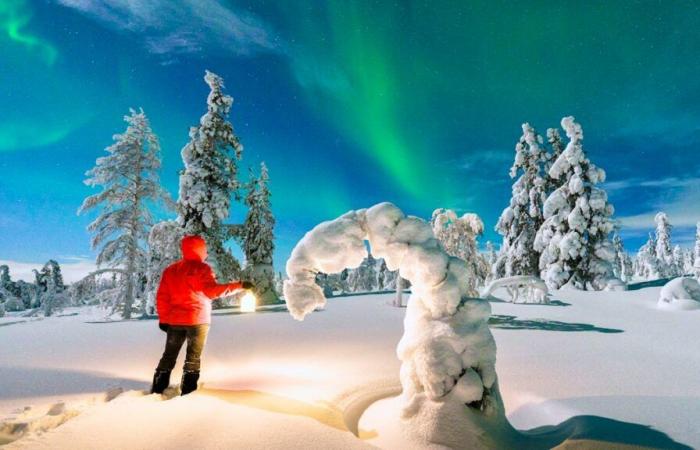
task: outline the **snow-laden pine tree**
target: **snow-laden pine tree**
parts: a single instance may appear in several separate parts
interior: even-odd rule
[[[693,253],[694,251],[694,273],[696,278],[700,279],[700,222],[698,222],[696,228],[696,235],[694,248]]]
[[[613,264],[613,269],[615,277],[625,282],[629,282],[632,278],[633,274],[633,264],[631,259],[627,252],[625,251],[623,242],[621,236],[615,232],[612,242],[615,253],[615,256]]]
[[[458,217],[453,210],[440,208],[434,211],[430,222],[435,236],[447,254],[459,258],[464,261],[467,269],[468,276],[466,277],[468,284],[467,288],[471,296],[478,296],[477,287],[483,285],[489,272],[489,268],[485,260],[478,250],[477,237],[483,233],[484,227],[482,220],[476,214],[468,213]]]
[[[615,226],[611,219],[614,209],[608,202],[606,192],[596,186],[605,180],[605,172],[591,163],[584,153],[582,127],[570,116],[562,119],[561,124],[569,140],[565,149],[549,170],[549,175],[561,183],[560,187],[550,194],[544,205],[543,211],[545,220],[537,233],[534,243],[535,250],[541,252],[539,267],[542,277],[551,289],[557,289],[566,284],[574,288],[599,290],[605,288],[608,280],[614,277],[612,265],[615,255],[609,236]]]
[[[148,252],[147,256],[148,266],[146,272],[147,282],[145,292],[146,302],[144,303],[145,313],[150,314],[155,314],[155,298],[162,274],[165,269],[169,265],[181,258],[181,242],[183,235],[183,231],[179,224],[175,221],[162,221],[152,226],[148,236]]]
[[[224,84],[223,79],[214,73],[206,71],[204,79],[210,89],[207,101],[207,113],[201,117],[199,125],[190,129],[190,140],[181,151],[184,167],[179,179],[178,220],[187,234],[202,235],[205,239],[218,277],[224,280],[238,278],[241,270],[239,262],[225,246],[226,241],[233,237],[232,231],[235,227],[223,223],[229,216],[232,196],[238,197],[239,186],[237,161],[241,159],[242,147],[228,118],[233,101],[232,97],[223,93]]]
[[[542,212],[542,207],[545,197],[545,182],[541,175],[541,163],[544,158],[544,153],[540,145],[543,140],[529,124],[525,122],[522,126],[523,134],[515,147],[515,159],[510,171],[510,177],[514,178],[520,174],[512,187],[512,196],[508,207],[503,210],[495,229],[503,238],[500,255],[496,263],[496,271],[497,276],[535,275],[539,273],[538,265],[540,254],[533,247],[535,236],[543,221]]]
[[[159,143],[143,110],[136,111],[132,109],[129,115],[124,117],[127,127],[124,133],[113,135],[114,144],[106,148],[108,155],[98,158],[95,167],[86,173],[88,177],[84,182],[89,186],[100,186],[102,191],[85,199],[78,213],[99,209],[100,214],[87,228],[93,233],[92,246],[100,249],[97,258],[98,269],[92,276],[107,272],[120,273],[119,284],[115,291],[116,297],[111,300],[113,313],[120,309],[125,320],[131,317],[135,300],[140,294],[139,289],[147,264],[145,245],[153,220],[148,204],[160,201],[170,202],[167,194],[160,186],[158,172],[161,164]]]
[[[274,243],[274,231],[275,219],[271,208],[268,170],[264,162],[260,165],[260,175],[256,178],[252,172],[245,201],[248,210],[242,231],[243,235],[243,248],[246,260],[245,277],[254,283],[258,299],[263,303],[268,304],[278,302],[278,296],[275,290],[273,261]]]
[[[675,267],[671,242],[671,231],[672,227],[665,212],[660,212],[656,214],[654,221],[656,225],[655,236],[656,245],[655,249],[655,253],[657,260],[658,275],[661,279],[675,276]]]

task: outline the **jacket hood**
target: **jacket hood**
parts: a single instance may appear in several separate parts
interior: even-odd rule
[[[207,258],[207,251],[206,244],[203,238],[196,236],[186,236],[182,239],[181,244],[183,259],[188,260],[194,260],[202,262]]]

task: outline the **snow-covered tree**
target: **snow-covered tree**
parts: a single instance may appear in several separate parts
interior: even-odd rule
[[[700,279],[700,222],[698,222],[696,228],[696,236],[694,248],[693,252],[694,254],[694,273],[696,277]]]
[[[148,238],[148,252],[147,257],[148,265],[146,273],[147,281],[145,292],[146,301],[144,304],[145,312],[151,314],[155,313],[155,298],[162,274],[165,269],[169,265],[181,258],[181,242],[183,235],[183,231],[179,224],[175,221],[162,221],[152,226]]]
[[[300,320],[327,302],[322,290],[314,283],[316,272],[336,273],[346,267],[356,267],[367,255],[366,239],[377,256],[385,259],[390,270],[398,270],[413,286],[404,321],[404,333],[397,347],[397,354],[402,363],[400,378],[402,386],[400,422],[403,432],[421,447],[439,446],[445,448],[511,448],[513,431],[508,422],[499,392],[496,373],[496,345],[488,325],[490,307],[488,302],[470,296],[464,262],[447,254],[434,238],[429,224],[417,217],[407,217],[392,204],[383,203],[367,209],[351,211],[336,219],[316,226],[296,245],[286,266],[289,277],[284,284],[284,294],[288,309],[295,319]]]
[[[538,265],[540,254],[534,249],[533,244],[537,231],[543,222],[542,207],[545,197],[545,182],[541,175],[541,162],[545,157],[541,145],[542,139],[529,124],[522,124],[523,135],[515,147],[515,159],[510,171],[511,178],[519,177],[512,186],[512,196],[508,207],[503,210],[495,229],[503,238],[500,255],[496,263],[496,273],[498,277],[520,275],[535,275],[539,273]]]
[[[693,249],[688,248],[683,250],[683,275],[694,275],[694,266],[695,262]]]
[[[100,214],[87,228],[93,233],[92,246],[99,249],[97,264],[103,271],[118,272],[121,276],[118,289],[114,292],[118,295],[113,300],[113,312],[121,308],[123,318],[130,319],[135,300],[139,294],[138,289],[147,263],[145,245],[153,220],[148,203],[162,201],[169,202],[169,198],[160,185],[157,171],[160,167],[160,145],[143,110],[136,111],[132,109],[129,115],[124,117],[127,127],[125,133],[113,135],[114,144],[106,148],[108,155],[98,158],[95,167],[86,173],[88,177],[84,182],[90,186],[100,186],[102,191],[85,199],[78,213],[99,209]]]
[[[658,278],[658,274],[657,259],[655,253],[656,243],[653,235],[650,233],[647,241],[638,251],[635,259],[636,265],[635,273],[639,278],[646,279]]]
[[[352,292],[371,292],[377,290],[376,264],[376,260],[370,253],[362,262],[359,266],[348,271],[348,277],[347,281],[349,290]]]
[[[634,272],[632,260],[624,248],[624,245],[621,236],[617,233],[615,233],[612,241],[615,254],[613,265],[614,276],[625,282],[629,282],[632,278]]]
[[[487,241],[485,245],[486,251],[484,257],[488,267],[488,273],[486,279],[486,283],[493,279],[498,277],[496,276],[497,268],[498,254],[495,249],[495,247],[491,241]]]
[[[665,212],[658,212],[654,219],[656,224],[655,239],[656,242],[655,253],[657,259],[658,275],[660,278],[675,277],[675,271],[671,241],[671,231],[672,227]]]
[[[605,172],[591,163],[585,155],[582,142],[583,134],[581,127],[571,116],[562,119],[561,124],[569,140],[565,149],[552,165],[549,171],[551,177],[561,182],[560,187],[550,194],[543,207],[544,222],[538,231],[534,243],[535,250],[541,252],[539,266],[542,277],[550,288],[557,289],[566,284],[579,289],[604,289],[608,280],[614,276],[612,266],[615,255],[609,236],[615,226],[611,219],[614,209],[608,202],[606,192],[595,185],[605,181]]]
[[[237,161],[241,159],[242,147],[228,118],[234,99],[223,92],[224,85],[223,78],[207,70],[204,79],[210,89],[207,101],[207,113],[201,117],[199,125],[190,129],[190,140],[181,151],[184,167],[179,179],[178,220],[187,234],[194,234],[203,236],[207,242],[217,275],[221,279],[239,278],[240,273],[240,263],[224,245],[232,236],[232,226],[223,223],[229,216],[232,196],[238,197],[239,186]]]
[[[466,279],[468,284],[467,288],[472,296],[478,296],[477,287],[483,284],[490,271],[485,260],[478,250],[477,237],[483,233],[484,227],[482,220],[476,214],[468,213],[458,217],[453,210],[439,208],[432,213],[431,224],[434,234],[447,254],[459,258],[464,261],[468,272]]]
[[[675,245],[673,249],[672,256],[673,263],[672,268],[672,272],[673,276],[680,276],[684,275],[685,256],[683,251],[680,245]]]
[[[549,128],[547,131],[547,138],[551,151],[545,153],[545,159],[544,169],[545,191],[547,195],[548,195],[555,191],[560,186],[562,181],[549,175],[549,171],[554,163],[560,156],[564,149],[564,145],[558,128]]]
[[[274,284],[273,252],[274,248],[274,231],[275,219],[271,209],[268,170],[265,163],[261,163],[259,177],[255,177],[251,170],[251,179],[248,185],[248,191],[244,202],[248,207],[248,212],[242,229],[243,247],[246,260],[245,277],[254,283],[256,288],[256,294],[262,303],[275,303],[278,299]]]

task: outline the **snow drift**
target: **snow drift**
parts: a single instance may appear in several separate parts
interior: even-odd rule
[[[321,289],[314,281],[318,272],[331,273],[358,266],[367,255],[365,240],[369,242],[374,256],[385,260],[389,270],[399,270],[399,275],[412,283],[412,292],[404,322],[404,333],[398,345],[397,354],[402,363],[400,374],[402,389],[402,427],[415,441],[426,444],[430,443],[462,448],[494,448],[504,446],[514,432],[506,420],[495,371],[496,345],[487,323],[491,306],[483,300],[468,297],[465,261],[447,255],[434,237],[430,224],[419,218],[404,215],[394,204],[382,203],[371,208],[349,212],[332,221],[323,222],[307,233],[294,249],[286,267],[289,278],[284,284],[284,293],[289,311],[295,319],[300,320],[317,308],[325,306],[326,300]]]
[[[700,309],[700,283],[696,280],[692,278],[675,278],[664,285],[660,292],[659,296],[658,307],[663,309],[686,310]]]

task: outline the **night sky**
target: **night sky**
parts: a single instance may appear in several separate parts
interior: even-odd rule
[[[482,240],[501,241],[492,228],[510,196],[509,169],[522,122],[529,121],[542,135],[565,115],[574,115],[584,128],[584,146],[593,162],[607,170],[609,193],[628,248],[635,252],[652,226],[653,213],[664,208],[674,225],[675,244],[690,245],[700,211],[700,3],[652,1],[634,2],[359,1],[89,0],[0,0],[0,260],[41,262],[53,257],[64,263],[92,257],[86,226],[95,216],[75,216],[83,198],[95,191],[83,185],[84,174],[125,126],[122,117],[130,107],[143,107],[163,145],[162,183],[176,198],[181,149],[206,107],[205,68],[221,75],[235,101],[230,119],[245,148],[241,173],[265,160],[270,170],[273,208],[278,220],[276,266],[281,269],[296,241],[317,222],[382,201],[393,201],[406,212],[427,218],[438,206],[481,215],[488,229]],[[239,204],[232,213],[232,221],[242,221],[246,210]]]

